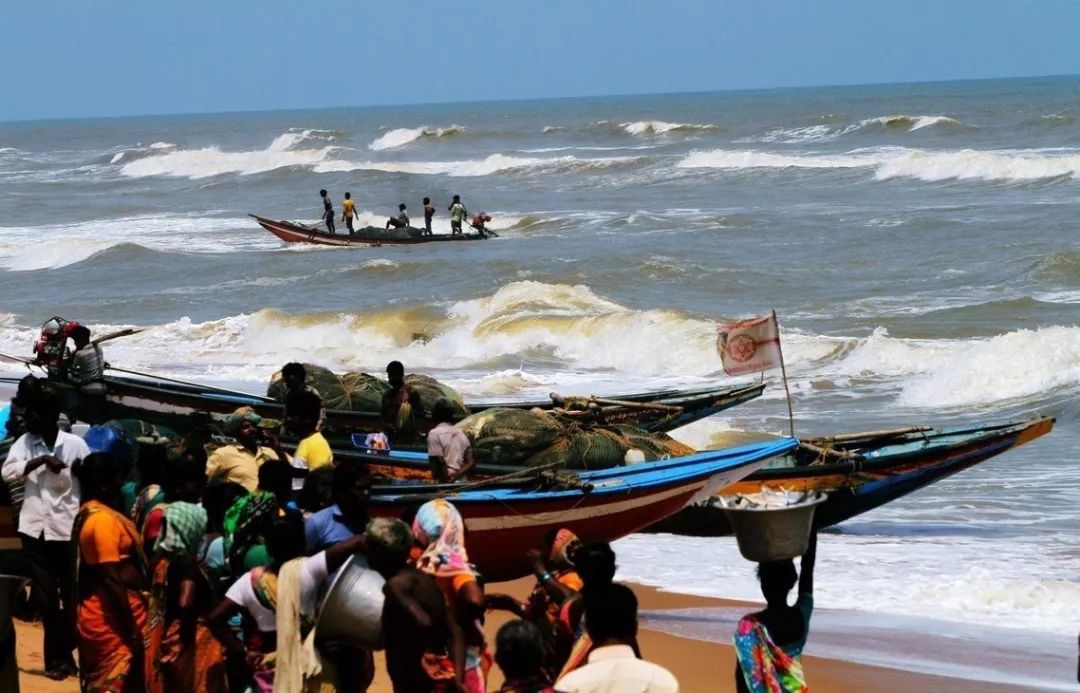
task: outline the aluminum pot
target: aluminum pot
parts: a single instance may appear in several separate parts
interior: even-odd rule
[[[814,513],[818,504],[827,499],[824,493],[803,498],[793,504],[778,506],[774,505],[758,506],[749,503],[741,504],[736,500],[725,503],[724,510],[736,536],[739,549],[745,559],[756,562],[765,562],[797,558],[806,553],[813,524]]]
[[[383,587],[385,582],[382,576],[368,568],[366,560],[362,555],[355,555],[344,564],[335,577],[321,605],[316,628],[320,640],[339,642],[351,646],[371,650],[382,649],[381,623],[384,600]]]

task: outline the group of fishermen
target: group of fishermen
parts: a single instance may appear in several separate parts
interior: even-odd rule
[[[481,235],[488,235],[492,233],[485,225],[493,218],[483,211],[471,217],[461,201],[460,195],[454,195],[447,209],[450,214],[451,236],[463,235],[463,224],[466,223]],[[345,223],[350,236],[355,235],[354,220],[360,218],[350,192],[345,192],[342,204],[342,214],[341,221]],[[335,221],[336,215],[332,201],[326,189],[321,189],[320,194],[323,206],[322,220],[327,227],[329,234],[336,235]],[[387,218],[384,229],[408,228],[411,224],[406,205],[403,201],[398,206],[398,214]],[[422,235],[432,236],[432,222],[436,209],[429,197],[424,197],[422,201],[424,220]]]

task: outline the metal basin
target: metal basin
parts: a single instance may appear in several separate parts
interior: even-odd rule
[[[744,558],[756,562],[765,562],[797,558],[805,553],[808,547],[816,506],[826,499],[825,493],[808,496],[788,505],[755,506],[749,503],[741,504],[734,500],[725,503],[724,509],[736,536],[739,549]]]
[[[366,559],[360,555],[355,555],[346,562],[334,579],[322,603],[316,627],[318,639],[343,643],[350,646],[371,650],[382,649],[381,623],[384,600],[383,587],[385,581],[382,576],[367,567]]]

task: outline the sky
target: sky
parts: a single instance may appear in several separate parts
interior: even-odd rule
[[[425,103],[1009,77],[1080,73],[1080,0],[905,0],[899,3],[846,0],[509,0],[437,1],[157,0],[50,0],[46,2],[7,2],[0,12],[0,120],[16,120]]]

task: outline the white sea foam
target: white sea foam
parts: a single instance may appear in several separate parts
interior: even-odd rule
[[[1006,400],[1021,399],[1064,388],[1075,390],[1080,383],[1080,327],[1053,326],[1030,330],[1019,330],[983,340],[958,340],[934,349],[937,353],[918,353],[921,366],[918,377],[908,380],[903,386],[899,399],[903,405],[925,407],[957,407],[975,405],[987,405]]]
[[[460,125],[451,125],[444,128],[434,128],[426,126],[415,128],[403,128],[391,129],[370,143],[368,148],[374,151],[381,151],[401,147],[424,138],[436,138],[457,135],[466,132],[466,128]]]
[[[869,150],[858,150],[842,154],[781,154],[751,150],[732,150],[722,149],[693,152],[675,164],[680,168],[705,168],[729,170],[776,169],[828,169],[861,168],[873,169],[875,179],[882,180],[905,177],[932,182],[947,180],[1025,181],[1061,177],[1080,178],[1080,150],[1018,150],[986,151],[976,150],[940,151],[900,148],[877,148]]]
[[[222,252],[254,247],[265,248],[277,246],[268,234],[232,234],[225,232],[240,229],[255,231],[247,219],[170,215],[143,215],[139,216],[95,220],[70,224],[24,227],[0,227],[0,234],[6,243],[0,248],[0,267],[14,271],[25,271],[58,268],[78,263],[110,248],[127,243],[136,244],[151,249],[172,252]]]
[[[485,176],[504,171],[539,169],[555,171],[583,171],[602,168],[637,161],[636,157],[581,158],[573,156],[549,157],[518,157],[501,154],[493,154],[481,160],[443,161],[374,161],[358,162],[336,159],[319,162],[313,169],[317,172],[338,172],[363,170],[424,175],[445,175],[453,177],[472,177]]]
[[[821,535],[815,577],[815,607],[922,616],[1073,634],[1080,619],[1080,583],[1076,582],[1071,552],[1080,548],[1075,539],[1062,537],[1060,551],[1048,555],[1040,544],[1012,540],[951,535],[941,536],[910,534],[893,536],[836,534]],[[616,543],[614,547],[619,556],[619,578],[707,596],[760,601],[760,591],[751,565],[739,555],[734,538],[701,538],[647,535],[634,535]],[[1009,565],[1007,573],[987,564],[987,556],[993,556],[995,563]]]
[[[718,150],[692,152],[675,165],[680,168],[706,168],[740,170],[746,169],[795,168],[824,169],[829,168],[853,168],[873,165],[873,161],[865,155],[790,155],[748,150]]]
[[[716,129],[717,125],[709,124],[677,123],[655,120],[620,123],[620,127],[628,134],[636,136],[647,136],[664,135],[681,132],[706,131]]]
[[[126,345],[128,358],[148,367],[170,369],[175,362],[258,382],[284,358],[303,355],[335,369],[371,369],[397,357],[420,369],[441,370],[451,363],[467,371],[499,369],[526,362],[566,372],[569,384],[583,376],[615,379],[609,390],[627,390],[627,382],[701,384],[724,379],[716,352],[714,323],[672,310],[631,308],[601,297],[585,286],[516,281],[487,296],[455,302],[441,310],[402,308],[363,314],[320,313],[294,316],[270,309],[201,323],[182,320],[153,328]],[[823,336],[784,330],[784,351],[796,396],[811,396],[823,387],[832,392],[857,379],[862,390],[870,388],[896,396],[901,406],[923,408],[983,407],[1007,401],[1038,402],[1057,392],[1080,391],[1080,327],[1049,327],[1034,331],[1019,330],[988,339],[920,340],[892,338],[882,328],[865,337]],[[399,264],[373,258],[357,266],[362,271],[397,271]],[[775,388],[768,396],[783,396]]]
[[[879,131],[898,132],[911,132],[937,126],[958,129],[969,129],[973,127],[948,116],[938,115],[910,115],[901,114],[868,118],[846,125],[820,124],[805,126],[773,128],[760,136],[744,138],[739,142],[760,142],[790,144],[831,141],[854,133]]]

